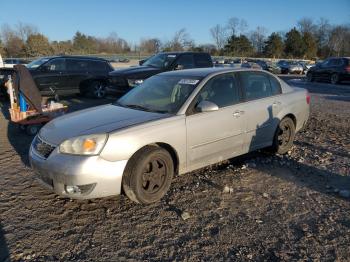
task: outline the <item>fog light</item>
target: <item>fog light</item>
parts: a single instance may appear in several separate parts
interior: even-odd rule
[[[66,185],[65,190],[68,194],[81,194],[81,191],[79,187],[77,186],[67,186]]]
[[[96,184],[94,183],[95,184],[79,185],[66,185],[65,188],[66,193],[71,195],[73,194],[77,195],[78,194],[87,194],[91,192],[94,188]]]

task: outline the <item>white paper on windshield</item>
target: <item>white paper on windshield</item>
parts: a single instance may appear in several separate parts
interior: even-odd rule
[[[177,56],[175,55],[168,55],[168,57],[175,58]]]
[[[177,83],[180,84],[195,85],[200,81],[196,79],[182,79]]]

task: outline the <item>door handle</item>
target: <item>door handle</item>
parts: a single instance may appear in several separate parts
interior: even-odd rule
[[[275,102],[274,101],[272,105],[274,106],[278,106],[282,104],[281,103],[280,101],[276,101]]]

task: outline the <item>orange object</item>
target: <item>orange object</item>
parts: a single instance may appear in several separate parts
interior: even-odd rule
[[[93,151],[91,150],[95,149],[96,145],[96,142],[92,139],[86,139],[83,144],[84,149],[88,151]]]

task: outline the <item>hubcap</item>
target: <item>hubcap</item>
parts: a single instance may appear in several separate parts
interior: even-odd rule
[[[96,84],[94,90],[95,88],[94,92],[95,96],[99,98],[101,98],[105,96],[105,89],[103,85],[104,84],[98,83],[100,84]]]
[[[289,142],[291,138],[292,133],[291,130],[290,126],[287,124],[282,124],[284,125],[280,126],[280,129],[278,137],[278,141],[280,146],[282,147],[286,146]]]
[[[142,178],[142,187],[145,192],[149,194],[152,194],[158,192],[160,188],[164,185],[166,178],[167,173],[166,169],[166,165],[164,161],[160,159],[151,159],[146,165],[143,171]]]

